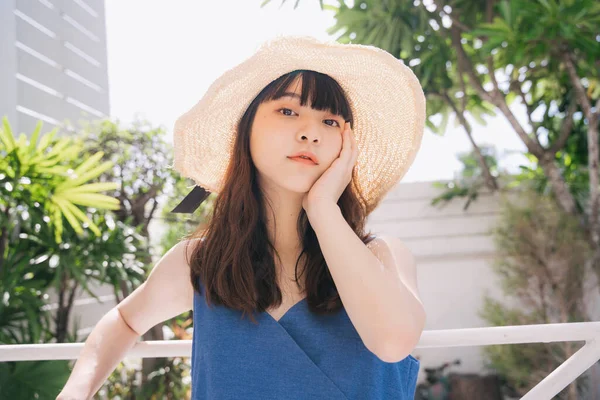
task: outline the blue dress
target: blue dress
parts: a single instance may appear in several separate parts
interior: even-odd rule
[[[277,321],[266,312],[254,314],[257,324],[252,323],[246,315],[242,320],[242,312],[212,303],[209,308],[204,296],[195,292],[193,315],[194,323],[191,364],[192,386],[192,400],[248,399],[255,400],[284,399],[288,400],[311,399],[335,400],[356,399],[390,399],[405,400],[414,398],[420,362],[410,355],[399,362],[389,363],[382,361],[365,347],[344,309],[334,315],[319,316],[310,312],[305,298],[291,308]]]

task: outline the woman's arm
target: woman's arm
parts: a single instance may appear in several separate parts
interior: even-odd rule
[[[123,358],[127,352],[135,343],[139,335],[129,327],[122,317],[117,307],[114,307],[100,319],[87,339],[65,386],[56,400],[76,400],[91,399]]]
[[[157,263],[151,272],[147,280],[126,298],[101,318],[87,339],[68,380],[56,400],[91,399],[141,335],[157,324],[192,309],[193,305],[193,288],[190,281],[189,263],[185,256],[185,248],[188,241],[182,241],[170,249]]]

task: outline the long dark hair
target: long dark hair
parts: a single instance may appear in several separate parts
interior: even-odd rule
[[[282,294],[277,283],[274,256],[281,260],[269,238],[266,221],[267,202],[257,183],[257,171],[251,159],[250,146],[250,133],[257,109],[261,103],[280,98],[286,90],[298,77],[302,77],[301,105],[305,105],[309,99],[312,108],[320,111],[327,110],[353,123],[353,116],[344,91],[334,79],[325,74],[306,70],[296,70],[280,77],[265,87],[250,104],[239,123],[236,137],[222,190],[215,199],[213,212],[206,226],[196,230],[187,238],[203,238],[203,240],[190,240],[195,246],[190,261],[192,286],[197,293],[201,293],[200,281],[204,287],[207,304],[216,303],[249,315],[254,323],[253,311],[263,312],[274,305],[281,306]],[[308,220],[305,211],[301,210],[297,223],[302,250],[296,262],[295,271],[296,284],[299,278],[298,266],[304,254],[304,268],[300,274],[305,273],[306,300],[311,311],[321,315],[335,313],[342,308],[341,300],[320,248],[317,237]],[[363,243],[371,241],[373,236],[364,232],[367,212],[365,198],[349,184],[337,202],[344,218]],[[353,172],[353,181],[357,178]]]

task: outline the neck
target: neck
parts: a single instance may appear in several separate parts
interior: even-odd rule
[[[281,258],[282,267],[286,272],[293,273],[296,261],[301,251],[301,240],[297,230],[297,224],[298,218],[303,209],[302,204],[304,193],[293,192],[279,188],[276,190],[262,190],[265,195],[267,227],[270,239]]]

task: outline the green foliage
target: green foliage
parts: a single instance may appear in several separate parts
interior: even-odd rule
[[[118,201],[111,197],[97,193],[117,187],[112,183],[85,184],[112,166],[111,162],[95,165],[102,154],[97,153],[81,164],[76,161],[82,148],[68,138],[54,139],[57,129],[42,136],[38,144],[38,139],[42,125],[40,120],[29,141],[24,133],[15,141],[8,119],[4,116],[2,129],[0,133],[0,186],[0,200],[11,200],[3,205],[9,209],[16,205],[26,202],[43,204],[50,223],[54,227],[55,241],[60,244],[63,230],[63,215],[78,234],[83,232],[80,223],[86,223],[93,232],[100,236],[100,230],[76,205],[89,206],[101,209],[118,209]],[[8,220],[1,220],[3,229],[8,227]]]
[[[117,367],[94,397],[95,400],[113,399],[117,398],[123,400],[149,399],[154,400],[183,400],[191,398],[190,373],[189,360],[178,358],[171,359],[161,358],[156,370],[149,375],[147,383],[141,387],[141,374],[140,369],[133,366],[129,366],[122,362]]]
[[[97,400],[109,399],[132,400],[139,398],[140,386],[141,378],[138,369],[127,366],[124,362],[120,362],[101,388],[95,395],[93,398]]]
[[[146,203],[152,203],[164,193],[170,191],[173,184],[178,178],[172,166],[173,162],[172,158],[173,150],[171,144],[166,141],[166,132],[164,127],[154,127],[148,120],[136,119],[130,126],[122,127],[119,121],[105,120],[91,122],[86,125],[80,135],[84,152],[91,154],[102,152],[102,162],[110,162],[115,166],[99,176],[99,181],[118,182],[118,186],[109,194],[122,201],[122,209],[116,213],[124,220],[129,215],[134,215],[133,225],[144,224],[153,218],[153,213],[143,214]]]
[[[45,302],[42,297],[42,293],[49,284],[51,277],[44,269],[48,267],[40,261],[44,258],[39,248],[31,248],[27,241],[17,239],[10,241],[5,262],[11,268],[1,268],[0,273],[0,293],[4,293],[0,305],[0,344],[36,343],[40,340],[48,339],[48,334],[46,330],[49,325],[49,315],[40,311]]]
[[[113,257],[104,244],[115,230],[110,228],[101,236],[98,226],[106,222],[103,216],[85,215],[76,205],[88,204],[101,208],[108,204],[114,204],[115,199],[96,193],[115,186],[111,184],[81,184],[94,178],[102,169],[93,166],[93,161],[97,160],[97,155],[81,163],[81,147],[75,142],[66,138],[54,140],[55,130],[41,137],[38,144],[41,127],[39,122],[29,141],[23,133],[17,142],[14,138],[8,121],[5,117],[1,136],[0,153],[8,157],[1,157],[0,182],[0,205],[3,211],[0,216],[4,252],[0,261],[0,288],[4,294],[0,309],[0,343],[34,343],[49,340],[49,315],[41,310],[44,304],[44,292],[51,286],[60,286],[60,278],[66,273],[86,289],[89,281],[105,282],[108,268],[103,265],[107,257]],[[86,239],[92,237],[98,239],[95,247],[86,246]],[[122,248],[126,243],[122,235],[116,239]],[[89,196],[97,198],[99,202],[88,203]],[[95,250],[102,260],[92,259]],[[92,231],[82,231],[81,222]],[[64,230],[64,219],[71,221]],[[80,258],[81,254],[88,254],[90,258]],[[54,212],[62,207],[66,212]],[[70,180],[68,175],[79,177]]]
[[[583,289],[585,280],[585,263],[592,252],[576,218],[563,212],[552,196],[540,196],[533,187],[526,190],[523,186],[521,192],[513,192],[511,197],[503,198],[499,221],[492,231],[496,249],[493,267],[506,298],[516,303],[514,307],[486,296],[480,316],[490,324],[496,326],[579,322],[586,321],[585,306],[587,291]],[[570,343],[552,343],[548,344],[532,344],[489,346],[482,350],[488,362],[488,366],[505,376],[510,385],[523,395],[562,363],[580,347]],[[579,378],[580,391],[584,389],[585,379]]]
[[[431,185],[444,190],[440,195],[432,199],[431,204],[433,206],[445,204],[456,198],[467,198],[462,210],[466,210],[473,201],[477,200],[478,196],[485,185],[485,180],[481,166],[474,152],[460,153],[458,157],[464,167],[457,178],[449,182],[435,182]],[[498,177],[503,173],[498,166],[495,148],[490,146],[482,146],[480,149],[492,175]]]
[[[187,399],[191,398],[190,374],[189,359],[176,358],[172,359],[166,359],[162,358],[157,370],[156,370],[148,376],[148,382],[141,389],[141,398],[148,399],[168,399],[172,400]]]
[[[163,253],[167,251],[177,243],[185,236],[189,234],[205,224],[210,217],[213,209],[216,194],[211,193],[193,214],[189,214],[169,213],[192,189],[189,182],[185,179],[179,179],[175,184],[171,195],[166,201],[161,213],[161,217],[167,224],[167,229],[161,239],[160,246],[160,252]]]
[[[51,227],[44,223],[44,214],[42,209],[26,203],[19,206],[26,211],[19,213],[18,222],[13,228],[16,235],[9,237],[6,264],[12,267],[0,270],[1,281],[0,285],[6,294],[0,327],[0,339],[3,333],[12,332],[11,338],[23,337],[18,343],[32,343],[49,340],[49,336],[62,339],[67,332],[47,332],[46,337],[39,338],[30,334],[24,335],[23,330],[49,330],[49,315],[43,311],[45,293],[52,286],[57,293],[80,288],[91,297],[98,298],[90,288],[90,284],[110,284],[120,291],[119,279],[124,280],[130,287],[139,285],[145,277],[143,266],[139,259],[145,257],[145,239],[130,226],[114,219],[109,213],[98,211],[88,214],[88,218],[95,224],[104,228],[100,236],[88,230],[80,235],[72,229],[64,229],[60,244],[56,242],[54,232]],[[19,335],[14,332],[15,325],[21,328]],[[67,304],[59,304],[60,311]]]
[[[445,132],[449,118],[454,111],[447,102],[464,103],[464,110],[480,124],[485,124],[486,117],[495,116],[495,108],[481,99],[474,89],[459,83],[461,78],[456,66],[456,55],[447,36],[434,26],[443,26],[439,16],[432,13],[425,7],[415,7],[412,2],[371,0],[360,2],[349,8],[343,1],[337,6],[325,6],[336,13],[336,23],[328,30],[328,34],[337,35],[337,40],[342,43],[357,43],[378,46],[407,63],[418,77],[427,97],[427,125],[434,133],[441,134]],[[441,115],[441,123],[436,124],[435,119]]]
[[[154,372],[149,375],[146,383],[141,386],[141,370],[135,366],[127,365],[122,362],[110,376],[94,398],[98,400],[118,398],[124,400],[147,399],[191,399],[190,358],[174,357],[176,358],[160,358]],[[168,320],[165,325],[170,332],[174,340],[192,340],[191,330],[193,323],[191,311]]]
[[[193,216],[167,213],[191,190],[190,183],[172,171],[171,146],[165,140],[165,129],[154,127],[147,121],[138,119],[128,127],[122,127],[118,121],[103,120],[88,124],[82,133],[84,151],[92,154],[101,150],[105,153],[102,160],[111,162],[116,166],[101,175],[98,180],[119,182],[119,188],[109,194],[119,199],[123,207],[116,214],[114,223],[124,222],[126,226],[135,227],[135,232],[147,240],[149,235],[148,224],[152,219],[159,218],[167,225],[167,233],[161,237],[160,244],[156,249],[144,246],[135,249],[136,260],[144,261],[142,265],[148,274],[152,265],[152,253],[162,255],[191,230],[198,225]],[[113,373],[98,394],[98,398],[163,398],[162,394],[167,398],[185,398],[178,395],[190,388],[187,381],[189,365],[178,358],[157,359],[152,367],[154,371],[143,381],[141,370],[132,366],[121,364]],[[127,285],[125,293],[129,293],[140,283],[125,275],[127,268],[114,268],[107,272],[107,277],[112,285],[117,288]],[[200,219],[206,214],[209,200],[200,207]],[[158,199],[168,193],[169,197],[158,207]],[[154,211],[158,211],[162,214],[158,217]],[[170,320],[166,326],[172,326]]]
[[[114,283],[117,277],[136,287],[146,276],[139,259],[147,253],[142,245],[146,241],[127,222],[116,221],[110,210],[117,209],[118,200],[97,192],[116,188],[115,184],[105,182],[85,184],[112,165],[112,162],[98,163],[101,153],[84,154],[79,140],[66,138],[55,140],[56,130],[39,138],[41,127],[39,122],[29,141],[24,133],[15,141],[8,120],[4,119],[0,147],[0,220],[2,256],[0,260],[0,291],[3,295],[0,304],[0,344],[45,343],[53,341],[77,341],[77,323],[71,333],[66,331],[69,304],[60,304],[55,316],[47,311],[48,290],[53,287],[57,293],[64,292],[67,299],[72,291],[81,288],[92,297],[97,297],[90,289],[90,283]],[[55,398],[69,376],[69,363],[65,361],[2,362],[0,372],[0,398]],[[61,212],[52,214],[53,206]],[[61,320],[61,314],[64,327],[57,326]],[[86,207],[82,211],[77,206]]]
[[[562,354],[561,344],[552,343],[546,344],[533,343],[515,345],[487,346],[481,349],[486,362],[486,367],[492,369],[502,376],[506,378],[510,386],[515,389],[522,395],[534,384],[538,383],[544,376],[538,379],[539,375],[535,371],[539,370],[541,366],[547,365],[550,354]],[[493,326],[509,326],[540,323],[541,318],[523,312],[518,308],[508,308],[501,303],[486,296],[484,300],[484,305],[480,313],[481,317]],[[553,360],[553,365],[558,366],[558,358]]]
[[[46,400],[55,399],[68,379],[70,372],[68,361],[59,361],[24,361],[16,363],[0,363],[0,398],[5,399],[35,399]]]
[[[600,54],[600,47],[596,38],[600,24],[600,4],[593,0],[561,1],[553,1],[539,0],[535,1],[517,0],[504,0],[499,3],[497,8],[498,14],[491,23],[482,22],[473,30],[469,32],[468,37],[483,37],[487,39],[480,50],[485,53],[490,53],[495,50],[499,50],[498,59],[503,63],[512,64],[517,67],[526,66],[532,61],[545,59],[550,55],[558,56],[568,48],[577,50],[579,58],[586,64],[594,65]],[[594,73],[590,68],[589,72]]]
[[[105,156],[104,160],[113,162],[116,167],[99,176],[100,181],[119,181],[119,188],[110,194],[121,200],[122,208],[116,215],[116,219],[132,225],[141,236],[145,237],[147,244],[139,251],[147,253],[140,255],[146,274],[150,273],[153,262],[153,255],[161,256],[171,247],[156,249],[149,247],[150,232],[148,228],[151,221],[157,218],[156,211],[164,212],[163,204],[159,204],[159,200],[175,190],[177,196],[184,181],[172,168],[172,147],[166,140],[166,133],[164,127],[155,127],[149,122],[139,118],[127,127],[122,127],[118,121],[95,121],[84,128],[82,139],[85,144],[85,151],[91,154],[103,149]],[[110,397],[113,389],[127,391],[132,396],[141,396],[141,398],[150,398],[145,391],[150,390],[154,393],[161,393],[167,390],[176,392],[183,379],[184,370],[176,365],[177,359],[157,360],[143,359],[144,371],[151,369],[156,371],[144,379],[130,381],[127,377],[114,376],[115,384],[112,388],[107,389]],[[170,233],[177,229],[177,235],[168,236],[170,240],[178,241],[177,238],[182,236],[191,228],[190,221],[172,229],[173,224],[186,219],[166,215],[161,219],[168,224]],[[110,281],[116,287],[128,286],[123,294],[127,295],[138,285],[122,274],[124,269],[114,269]],[[163,336],[153,337],[151,332],[144,336],[144,340],[161,340]]]

